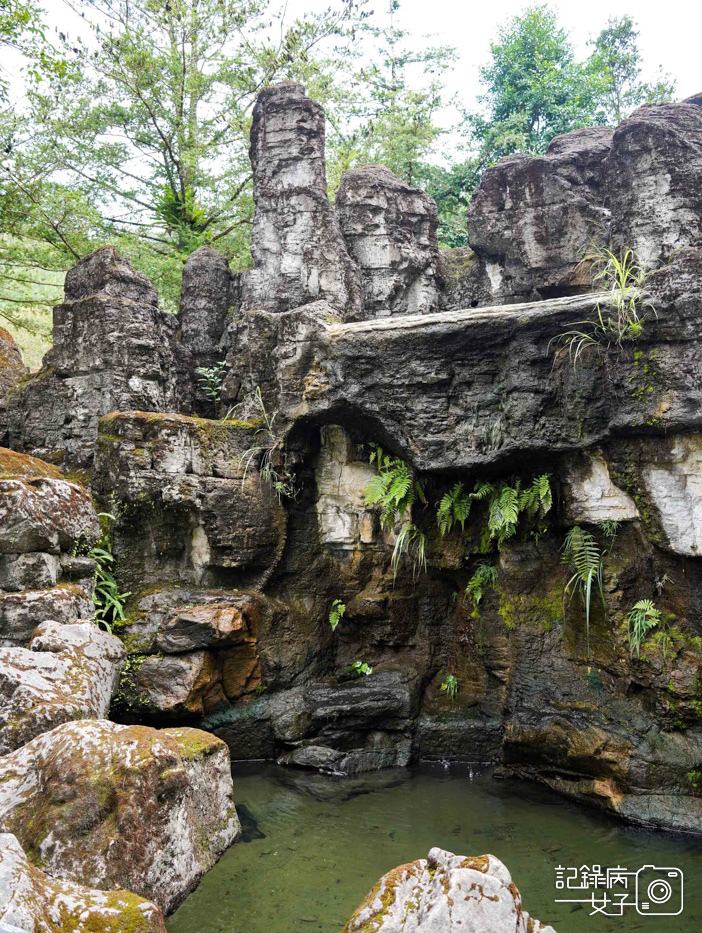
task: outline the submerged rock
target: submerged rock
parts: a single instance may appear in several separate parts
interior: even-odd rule
[[[71,882],[50,877],[31,863],[13,834],[0,834],[0,930],[25,931],[29,933],[86,933],[155,933],[166,933],[162,912],[156,905],[127,891],[107,892],[78,885]]]
[[[349,921],[342,933],[426,933],[555,933],[554,929],[533,919],[523,908],[520,894],[505,865],[493,856],[467,857],[453,854],[439,848],[432,848],[427,858],[398,867],[381,878]]]
[[[0,760],[0,829],[15,834],[34,864],[54,877],[109,890],[124,887],[157,903],[166,913],[175,909],[237,836],[240,827],[233,802],[229,754],[223,742],[206,733],[184,727],[159,731],[141,726],[124,726],[109,722],[84,721],[61,725]]]
[[[47,620],[36,629],[27,649],[20,647],[0,648],[0,755],[6,754],[62,723],[73,720],[105,718],[126,659],[126,651],[118,638],[99,630],[93,622],[64,625]]]

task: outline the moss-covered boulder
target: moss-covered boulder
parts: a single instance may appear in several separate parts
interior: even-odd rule
[[[547,933],[555,933],[554,929],[533,919],[523,910],[521,896],[505,865],[493,856],[463,857],[434,847],[426,858],[394,869],[382,877],[351,918],[343,933],[415,933]]]
[[[16,647],[0,648],[0,755],[12,752],[32,739],[62,723],[74,720],[105,718],[122,669],[126,661],[126,651],[118,638],[100,630],[92,622],[64,625],[47,620],[36,629],[28,648]]]
[[[140,726],[126,726],[104,721],[83,721],[61,725],[0,760],[0,830],[15,833],[32,863],[55,877],[108,890],[125,889],[152,900],[167,913],[173,910],[192,890],[239,833],[239,824],[233,801],[229,753],[224,743],[207,733],[185,727],[160,731]]]
[[[32,933],[166,933],[162,912],[156,905],[127,891],[106,892],[51,878],[33,865],[23,851],[16,837],[10,834],[0,834],[0,929],[28,931]]]

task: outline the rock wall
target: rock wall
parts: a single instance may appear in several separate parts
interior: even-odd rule
[[[427,758],[489,761],[638,823],[699,832],[701,799],[693,776],[702,770],[702,573],[697,526],[702,509],[699,339],[702,332],[702,247],[697,150],[700,108],[692,103],[643,107],[615,131],[595,127],[556,138],[544,157],[510,156],[486,172],[469,213],[470,250],[437,253],[435,205],[379,166],[347,173],[334,206],[326,199],[322,113],[297,84],[266,88],[256,106],[252,141],[256,207],[251,270],[236,277],[213,249],[198,250],[186,266],[180,325],[165,323],[148,284],[108,248],[84,260],[67,282],[67,302],[56,311],[57,345],[40,375],[9,394],[11,443],[67,465],[82,463],[101,508],[114,514],[113,543],[120,585],[131,596],[119,634],[130,654],[111,713],[129,725],[200,724],[226,741],[234,758],[278,758],[288,765],[349,773]],[[558,348],[561,335],[612,311],[613,295],[595,293],[583,258],[595,231],[600,245],[635,246],[660,266],[649,282],[654,307],[636,340],[589,349],[575,366]],[[530,511],[499,547],[491,537],[489,508],[476,492],[471,511],[449,532],[439,530],[436,512],[448,495],[520,485],[518,496],[547,474],[553,505]],[[592,535],[602,559],[602,600],[593,597],[589,620],[563,560],[564,537],[577,524]],[[383,522],[365,493],[378,479],[376,444],[404,465],[404,490],[414,489],[412,506]],[[152,376],[131,387],[131,365],[111,337],[110,322],[129,331]],[[629,636],[629,611],[643,598],[653,600],[660,617],[637,651]],[[224,363],[221,406],[217,412],[198,394],[196,368]],[[30,613],[5,623],[11,643],[25,645],[42,611],[39,595]],[[423,537],[424,557],[397,559],[410,532]],[[493,576],[479,600],[468,584],[487,560]],[[60,481],[52,472],[29,483],[27,516],[37,491]],[[117,389],[104,397],[86,389],[96,379]],[[445,687],[448,674],[456,679],[455,697]],[[58,556],[43,542],[33,552]]]

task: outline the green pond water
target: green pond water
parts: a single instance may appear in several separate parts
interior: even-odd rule
[[[521,891],[525,908],[544,923],[551,923],[558,933],[599,933],[641,931],[648,933],[695,933],[702,931],[702,840],[635,829],[564,800],[542,788],[523,782],[495,780],[489,771],[475,774],[466,766],[421,765],[414,769],[378,773],[345,780],[270,766],[235,772],[235,794],[245,827],[244,840],[233,846],[168,922],[168,933],[338,933],[370,888],[388,869],[424,856],[435,845],[463,855],[491,853],[504,861]],[[642,916],[629,906],[622,917],[590,916],[591,905],[554,903],[557,897],[581,897],[577,892],[564,894],[556,890],[556,866],[575,867],[592,864],[637,870],[647,865],[679,868],[684,874],[684,910],[680,916]]]

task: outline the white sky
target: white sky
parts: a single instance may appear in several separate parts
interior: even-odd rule
[[[702,54],[700,44],[702,33],[702,2],[698,0],[554,0],[549,4],[555,8],[564,27],[569,31],[579,53],[584,56],[588,52],[587,41],[597,35],[610,16],[632,15],[640,28],[640,45],[645,67],[644,78],[653,78],[660,64],[677,79],[679,97],[683,98],[702,91]],[[396,18],[396,23],[417,37],[431,35],[431,44],[451,44],[457,48],[460,58],[448,79],[451,91],[459,94],[464,104],[473,109],[480,86],[478,80],[478,68],[488,58],[490,42],[500,24],[525,8],[528,0],[422,0],[400,0],[400,11]],[[80,31],[88,40],[88,29],[62,0],[42,0],[50,27],[67,30],[74,35]],[[333,0],[287,0],[288,16],[293,17],[307,11],[325,9]],[[375,0],[371,5],[378,20],[386,21],[388,0]]]

